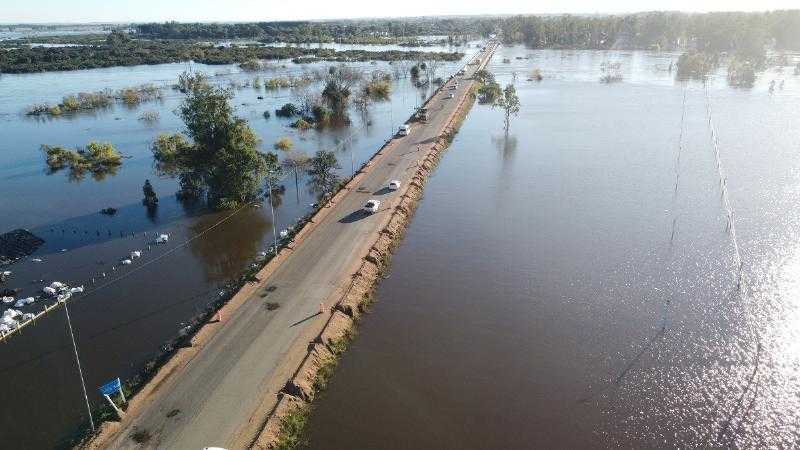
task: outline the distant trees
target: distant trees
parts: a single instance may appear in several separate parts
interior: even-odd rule
[[[310,163],[310,159],[306,154],[293,151],[286,155],[285,159],[281,163],[283,169],[293,174],[294,176],[297,191],[299,196],[299,174],[305,171],[308,167]]]

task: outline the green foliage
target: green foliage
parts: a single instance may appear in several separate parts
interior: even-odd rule
[[[286,151],[290,150],[293,146],[293,143],[289,137],[284,136],[284,137],[279,138],[276,142],[275,141],[274,148],[278,150]]]
[[[177,84],[173,86],[176,89],[185,94],[190,92],[199,87],[208,84],[208,77],[202,72],[193,72],[185,71],[179,75]]]
[[[519,113],[521,104],[515,88],[513,84],[508,84],[503,91],[503,95],[496,99],[494,105],[503,109],[505,118],[504,123],[505,131],[508,132],[510,127],[510,120],[512,116],[515,116]]]
[[[258,71],[262,69],[262,65],[261,64],[258,60],[254,59],[248,59],[248,60],[241,63],[239,65],[240,68],[245,71]]]
[[[312,123],[308,122],[308,121],[301,117],[294,122],[290,126],[293,128],[300,129],[298,130],[304,131],[309,129],[313,127]]]
[[[677,65],[678,69],[677,73],[679,78],[703,79],[719,65],[719,56],[716,54],[703,52],[691,51],[682,54],[679,58]]]
[[[309,162],[307,172],[310,177],[309,183],[312,190],[321,198],[333,192],[335,188],[339,183],[340,179],[335,171],[341,168],[334,153],[330,151],[320,150],[315,155]]]
[[[298,404],[287,413],[281,420],[277,439],[273,448],[276,450],[293,450],[299,448],[304,442],[305,431],[310,413],[310,406],[303,404]]]
[[[293,117],[299,113],[298,107],[291,103],[286,103],[279,109],[274,112],[277,117],[286,117],[284,118]]]
[[[230,101],[232,94],[229,90],[212,87],[205,83],[199,83],[190,91],[180,108],[180,114],[184,122],[189,141],[181,134],[159,136],[152,148],[157,167],[161,173],[180,177],[179,198],[194,198],[203,197],[213,207],[220,209],[235,208],[252,201],[258,196],[263,178],[270,167],[277,165],[277,156],[270,154],[263,154],[257,150],[259,140],[245,121],[234,116]]]
[[[158,202],[158,198],[149,180],[146,180],[143,186],[143,199],[142,203],[147,206],[155,206]]]
[[[77,181],[82,180],[86,172],[90,172],[95,180],[101,180],[107,176],[115,174],[117,169],[122,163],[122,157],[110,143],[99,143],[92,141],[84,148],[79,148],[75,150],[70,150],[60,146],[41,145],[42,150],[46,153],[46,161],[51,174],[65,168],[70,168],[70,179]]]
[[[373,100],[385,100],[389,98],[392,88],[391,79],[381,78],[369,80],[363,87],[364,94]]]
[[[493,80],[482,84],[478,89],[478,99],[479,103],[484,104],[494,104],[498,98],[502,97],[503,92],[499,84]]]
[[[120,45],[107,42],[75,46],[47,47],[18,45],[0,50],[0,73],[25,73],[45,71],[57,71],[122,66],[171,63],[193,61],[204,64],[241,64],[251,60],[280,60],[291,59],[298,62],[312,61],[385,61],[416,60],[421,58],[454,61],[460,60],[464,54],[457,52],[427,52],[394,50],[382,51],[373,51],[358,49],[339,51],[328,48],[257,46],[211,46],[189,41],[165,40],[146,40],[142,39]],[[80,41],[81,37],[75,37],[73,41]]]

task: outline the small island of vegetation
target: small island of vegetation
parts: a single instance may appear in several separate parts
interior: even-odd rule
[[[50,173],[54,173],[66,168],[70,170],[70,179],[74,181],[81,181],[87,172],[91,173],[94,179],[100,181],[108,175],[113,175],[122,163],[122,156],[111,144],[107,143],[90,142],[85,148],[79,148],[72,150],[59,146],[42,145],[42,149],[46,155],[46,160]]]

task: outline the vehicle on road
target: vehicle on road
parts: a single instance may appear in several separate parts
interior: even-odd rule
[[[388,189],[393,190],[397,190],[399,189],[401,185],[401,181],[399,180],[391,180],[388,185]]]
[[[372,214],[378,212],[381,202],[378,200],[372,199],[368,201],[367,201],[363,207],[362,209],[365,213],[370,214]]]
[[[449,99],[455,98],[454,97],[454,93],[449,93],[446,98]]]
[[[400,136],[407,136],[410,132],[410,126],[406,124],[399,126],[398,133],[396,133]]]

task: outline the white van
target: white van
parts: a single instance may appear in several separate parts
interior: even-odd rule
[[[399,126],[398,135],[401,136],[405,136],[409,135],[410,131],[410,126],[406,124]]]

